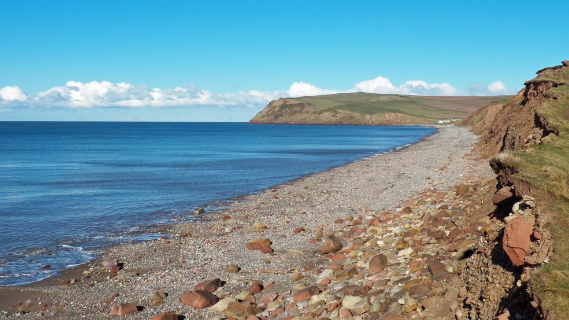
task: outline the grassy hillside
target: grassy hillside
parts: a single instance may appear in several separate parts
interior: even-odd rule
[[[479,109],[494,101],[504,101],[510,96],[488,97],[431,97],[361,93],[344,93],[340,94],[296,98],[292,99],[280,99],[272,102],[251,120],[251,123],[289,123],[306,124],[310,123],[321,124],[365,124],[369,125],[386,124],[423,124],[436,123],[440,120],[455,119],[460,119],[469,113]]]

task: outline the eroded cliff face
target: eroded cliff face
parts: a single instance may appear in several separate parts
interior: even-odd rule
[[[538,112],[548,98],[547,92],[552,88],[557,87],[560,83],[536,79],[526,82],[525,87],[515,97],[503,104],[494,103],[466,117],[460,124],[467,126],[472,126],[475,133],[482,134],[478,147],[485,156],[492,156],[504,151],[525,151],[529,145],[542,144],[542,139],[551,134],[558,134],[558,130],[550,125],[546,119]]]
[[[307,124],[330,125],[394,125],[429,124],[428,120],[422,119],[399,113],[387,113],[371,115],[364,115],[342,110],[332,109],[316,110],[312,109],[304,103],[294,99],[286,98],[283,98],[273,101],[264,109],[248,122],[254,124]]]
[[[562,137],[560,124],[569,119],[569,100],[565,90],[555,90],[567,85],[569,78],[569,61],[564,61],[562,65],[540,70],[537,77],[526,82],[524,88],[513,98],[502,104],[494,103],[465,117],[461,124],[472,127],[474,133],[482,135],[477,147],[483,155],[491,158],[489,162],[497,176],[496,192],[492,200],[497,207],[488,215],[503,227],[501,233],[488,239],[493,256],[489,269],[499,270],[504,277],[511,276],[513,288],[501,298],[499,312],[495,316],[502,314],[506,317],[559,319],[564,310],[559,308],[560,294],[550,294],[556,289],[555,281],[566,281],[568,271],[557,266],[551,269],[564,277],[544,275],[544,270],[550,267],[548,263],[553,257],[566,254],[559,251],[553,256],[553,248],[560,246],[553,242],[556,235],[559,241],[564,241],[554,226],[562,221],[557,210],[559,201],[566,201],[562,198],[568,183],[561,181],[567,178],[567,170],[562,170],[567,160],[563,155],[566,137]],[[540,183],[550,177],[558,178],[562,183]],[[484,274],[477,279],[468,280],[484,282]],[[566,119],[555,119],[558,114],[564,115]],[[515,310],[526,310],[517,314]],[[473,298],[483,299],[475,294]],[[544,144],[538,148],[531,147]]]

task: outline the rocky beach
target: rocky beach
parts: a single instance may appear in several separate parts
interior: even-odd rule
[[[0,288],[0,318],[43,319],[112,319],[122,315],[125,319],[215,319],[226,318],[255,320],[304,318],[407,319],[491,319],[497,314],[506,314],[505,306],[519,304],[520,316],[530,319],[537,316],[530,298],[499,304],[514,289],[523,291],[530,278],[531,269],[514,276],[507,255],[496,250],[496,238],[506,223],[489,215],[495,205],[486,196],[494,194],[496,181],[487,160],[473,150],[478,138],[465,127],[440,126],[436,133],[413,145],[299,179],[235,201],[224,211],[199,215],[200,222],[174,225],[167,231],[170,236],[155,240],[109,248],[102,257],[39,283],[23,287]]]

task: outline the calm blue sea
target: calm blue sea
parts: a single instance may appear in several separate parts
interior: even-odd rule
[[[212,210],[232,198],[257,192],[311,173],[321,171],[415,142],[434,132],[432,127],[300,126],[250,125],[243,123],[166,123],[0,122],[0,286],[25,284],[46,278],[52,273],[95,258],[103,247],[123,242],[157,238],[160,225],[191,219],[191,215],[182,216],[202,206]],[[52,265],[51,270],[41,271],[43,265]]]

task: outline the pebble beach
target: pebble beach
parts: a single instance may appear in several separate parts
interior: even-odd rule
[[[434,134],[415,144],[290,182],[234,201],[226,210],[201,214],[198,222],[172,225],[167,232],[169,236],[155,240],[109,248],[100,258],[42,282],[23,287],[0,288],[0,318],[41,319],[116,319],[119,315],[126,319],[243,319],[252,320],[305,318],[418,319],[437,319],[437,299],[442,299],[458,276],[463,253],[478,246],[481,228],[471,227],[474,193],[483,191],[494,177],[487,161],[472,152],[477,138],[466,127],[440,126]]]

